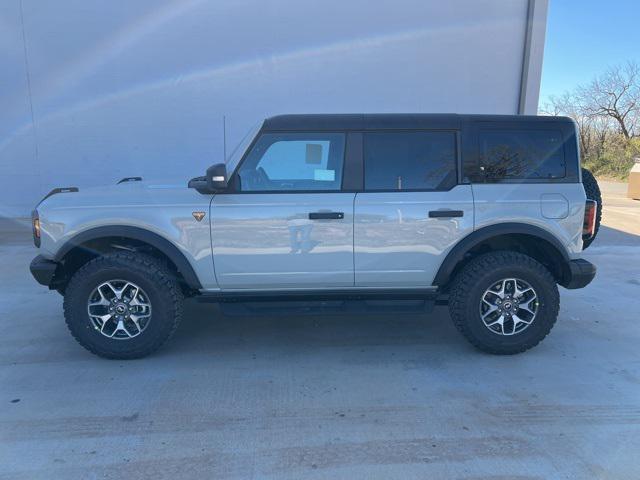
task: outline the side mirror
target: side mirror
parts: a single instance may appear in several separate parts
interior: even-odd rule
[[[226,169],[226,165],[223,163],[219,163],[208,168],[205,176],[196,177],[190,180],[187,187],[196,189],[199,193],[206,194],[212,194],[226,189],[228,185],[228,181]]]
[[[228,182],[226,167],[225,163],[220,163],[212,166],[207,169],[206,173],[206,177],[207,185],[210,191],[214,192],[223,190],[227,188]]]

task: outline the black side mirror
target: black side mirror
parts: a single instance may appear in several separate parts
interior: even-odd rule
[[[206,173],[206,177],[207,185],[211,191],[215,192],[223,190],[227,188],[228,182],[226,167],[225,163],[220,163],[212,166],[207,169]]]
[[[211,194],[225,190],[228,185],[228,181],[226,167],[225,163],[219,163],[208,168],[205,176],[196,177],[191,179],[188,184],[188,187],[196,189],[199,193],[206,194]]]

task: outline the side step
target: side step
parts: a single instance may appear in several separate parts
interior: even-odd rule
[[[387,313],[400,314],[427,314],[432,311],[435,303],[433,300],[398,300],[392,301],[384,300],[380,301],[370,300],[338,300],[334,301],[283,301],[253,302],[219,302],[220,310],[226,315],[233,316],[263,316],[286,315],[305,316],[332,315],[383,314]]]
[[[313,315],[382,314],[386,313],[401,314],[429,314],[435,305],[446,304],[446,297],[439,295],[435,289],[387,290],[373,290],[335,290],[313,291],[253,292],[206,292],[197,297],[198,302],[211,303],[218,303],[223,313],[232,316]]]

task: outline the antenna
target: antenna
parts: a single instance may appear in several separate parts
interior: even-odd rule
[[[226,117],[227,116],[223,115],[223,160],[225,164],[227,159],[226,152]]]

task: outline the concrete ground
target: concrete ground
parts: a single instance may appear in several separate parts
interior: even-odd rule
[[[598,278],[585,290],[563,291],[560,318],[550,336],[539,347],[519,356],[499,357],[477,353],[455,332],[443,307],[429,317],[393,315],[346,317],[221,317],[214,307],[189,303],[185,320],[173,341],[159,353],[147,359],[126,362],[101,360],[79,347],[65,329],[59,295],[35,284],[27,268],[35,252],[25,231],[4,225],[1,230],[0,313],[0,478],[75,478],[393,479],[460,478],[471,479],[640,479],[640,203],[624,199],[617,184],[603,184],[606,194],[605,227],[585,256],[599,266]]]

